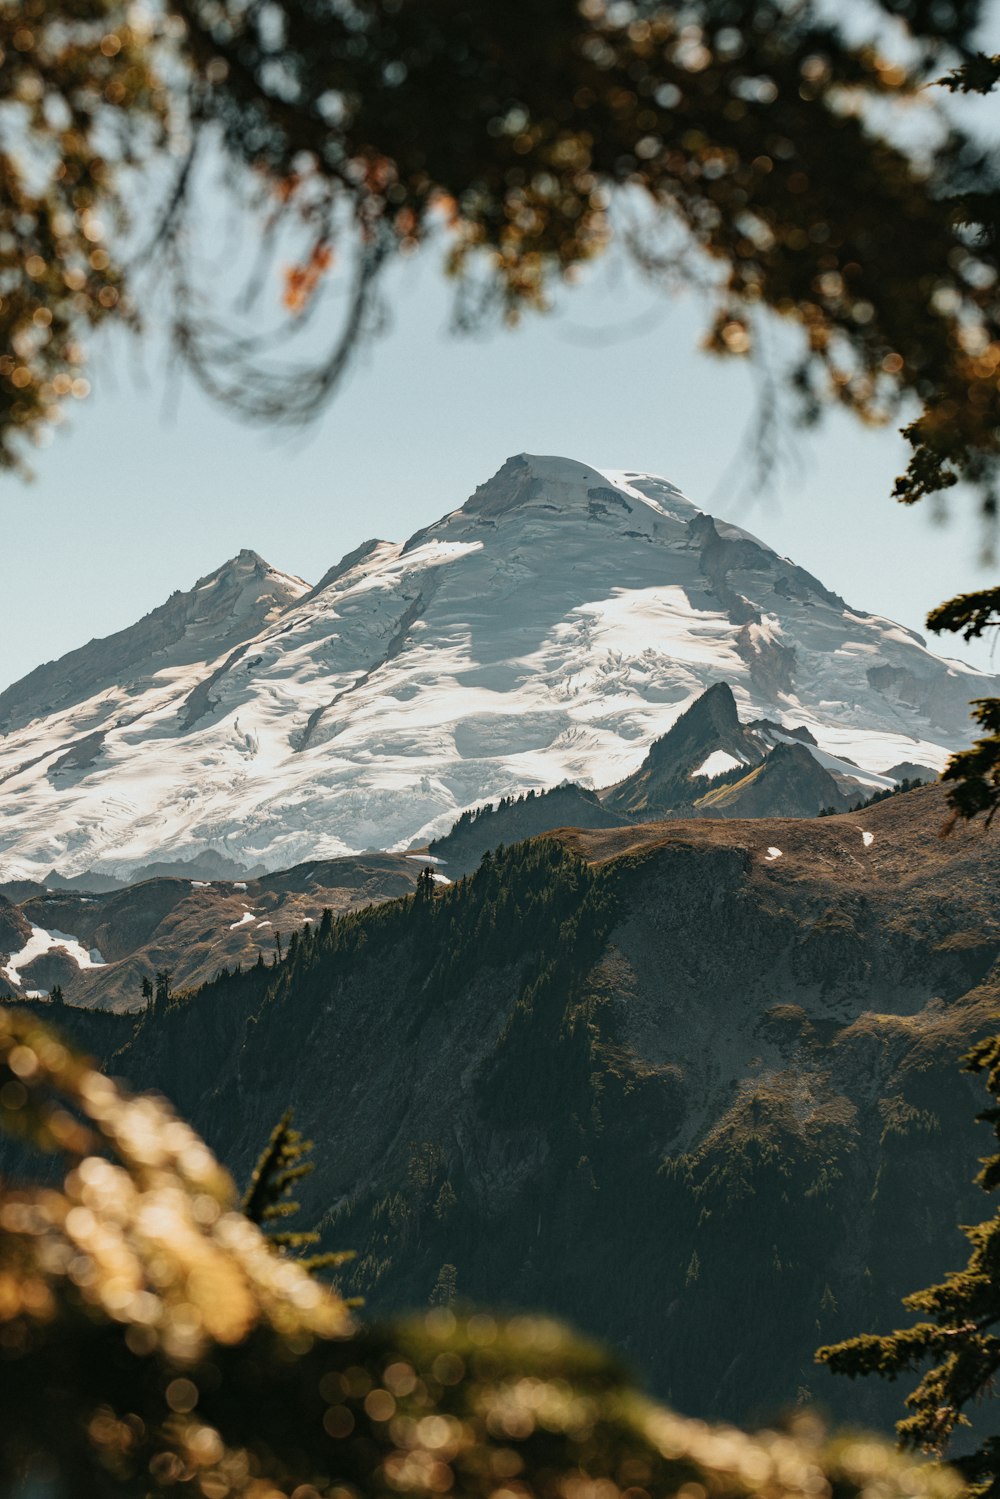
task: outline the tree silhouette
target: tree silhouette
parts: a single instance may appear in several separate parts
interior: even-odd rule
[[[155,1012],[161,1016],[166,1010],[171,1000],[172,969],[166,968],[155,971],[155,991],[153,1003]]]

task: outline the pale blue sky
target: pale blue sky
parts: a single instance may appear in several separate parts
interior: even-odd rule
[[[818,576],[853,604],[920,629],[927,609],[947,595],[993,581],[977,561],[980,537],[968,496],[951,501],[949,525],[935,525],[929,506],[906,510],[889,499],[892,479],[905,462],[905,447],[893,431],[869,432],[840,415],[799,440],[799,465],[754,498],[741,491],[732,472],[753,407],[753,385],[745,366],[719,363],[696,350],[704,315],[694,301],[667,303],[653,291],[603,273],[563,297],[560,313],[472,340],[447,333],[449,293],[432,250],[394,274],[392,330],[365,350],[330,410],[307,432],[276,432],[245,427],[214,407],[187,381],[175,392],[155,343],[138,358],[122,340],[95,349],[94,395],[71,410],[72,422],[34,460],[34,483],[3,477],[5,607],[0,635],[0,687],[83,642],[125,626],[244,547],[252,547],[276,566],[314,581],[338,558],[370,535],[399,539],[458,505],[514,451],[561,453],[600,466],[663,473],[707,510],[738,521]],[[989,648],[947,639],[937,649],[989,667]],[[595,345],[592,336],[604,328],[611,341]]]

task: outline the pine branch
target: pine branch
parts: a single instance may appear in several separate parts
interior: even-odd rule
[[[950,1273],[941,1283],[906,1296],[903,1305],[932,1319],[884,1335],[866,1334],[817,1350],[816,1360],[849,1377],[875,1374],[890,1380],[930,1363],[905,1403],[910,1413],[896,1425],[901,1446],[944,1453],[957,1429],[971,1425],[965,1410],[991,1393],[1000,1367],[1000,1338],[990,1331],[1000,1320],[1000,1211],[981,1223],[963,1229],[972,1248],[965,1269]],[[991,1125],[1000,1144],[1000,1034],[979,1042],[964,1059],[965,1070],[983,1074],[994,1103],[977,1117]],[[968,1479],[972,1493],[1000,1497],[1000,1440],[990,1437],[956,1463]],[[983,1190],[991,1193],[1000,1183],[1000,1151],[985,1159],[976,1180]]]
[[[280,1161],[288,1133],[291,1128],[292,1112],[289,1108],[274,1128],[268,1141],[255,1166],[240,1204],[241,1211],[252,1222],[261,1224],[267,1206],[272,1202],[273,1177]]]
[[[960,595],[941,604],[927,616],[927,627],[938,634],[944,631],[962,634],[966,641],[980,637],[986,628],[1000,626],[1000,586]]]
[[[1000,80],[1000,55],[990,56],[981,52],[977,53],[939,80],[940,84],[953,92],[989,94]]]
[[[294,1126],[292,1109],[288,1109],[278,1122],[256,1164],[241,1203],[243,1213],[262,1228],[292,1217],[301,1211],[300,1204],[288,1196],[294,1185],[314,1170],[314,1162],[303,1159],[314,1150],[314,1141],[306,1140]],[[317,1230],[282,1229],[267,1233],[267,1240],[278,1253],[293,1253],[317,1244],[322,1236]],[[354,1257],[351,1251],[332,1251],[305,1257],[295,1256],[310,1271],[340,1266]]]

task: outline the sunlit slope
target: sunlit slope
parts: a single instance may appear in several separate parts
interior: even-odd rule
[[[813,577],[744,531],[706,515],[666,480],[647,475],[601,473],[571,459],[514,457],[462,506],[404,543],[367,542],[310,589],[246,554],[110,642],[98,642],[23,680],[0,698],[0,878],[99,871],[123,876],[163,855],[188,859],[207,850],[272,869],[367,848],[390,848],[445,832],[463,808],[489,798],[569,780],[604,787],[635,772],[650,745],[714,682],[731,683],[741,716],[806,727],[823,753],[878,773],[903,760],[939,768],[948,750],[968,739],[968,700],[1000,689],[996,680],[931,655],[913,632],[850,607]]]

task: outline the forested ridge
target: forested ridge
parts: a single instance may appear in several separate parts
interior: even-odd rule
[[[942,793],[930,788],[847,817],[783,823],[717,823],[581,833],[498,850],[469,878],[444,887],[424,875],[414,896],[320,923],[297,936],[283,960],[219,979],[137,1019],[66,1011],[72,1028],[134,1086],[163,1090],[243,1180],[287,1105],[316,1147],[317,1172],[302,1185],[302,1227],[321,1229],[321,1248],[357,1250],[340,1283],[376,1317],[406,1306],[472,1302],[555,1312],[613,1343],[679,1409],[749,1421],[807,1395],[843,1414],[890,1425],[899,1404],[893,1389],[848,1389],[812,1365],[816,1345],[896,1317],[899,1297],[944,1271],[962,1251],[956,1225],[976,1210],[970,1167],[979,1146],[972,1089],[955,1070],[969,1039],[996,1022],[998,922],[993,842],[970,827],[942,843],[928,826]],[[783,849],[776,868],[763,857],[771,839]],[[870,853],[860,837],[861,815],[875,836]]]

